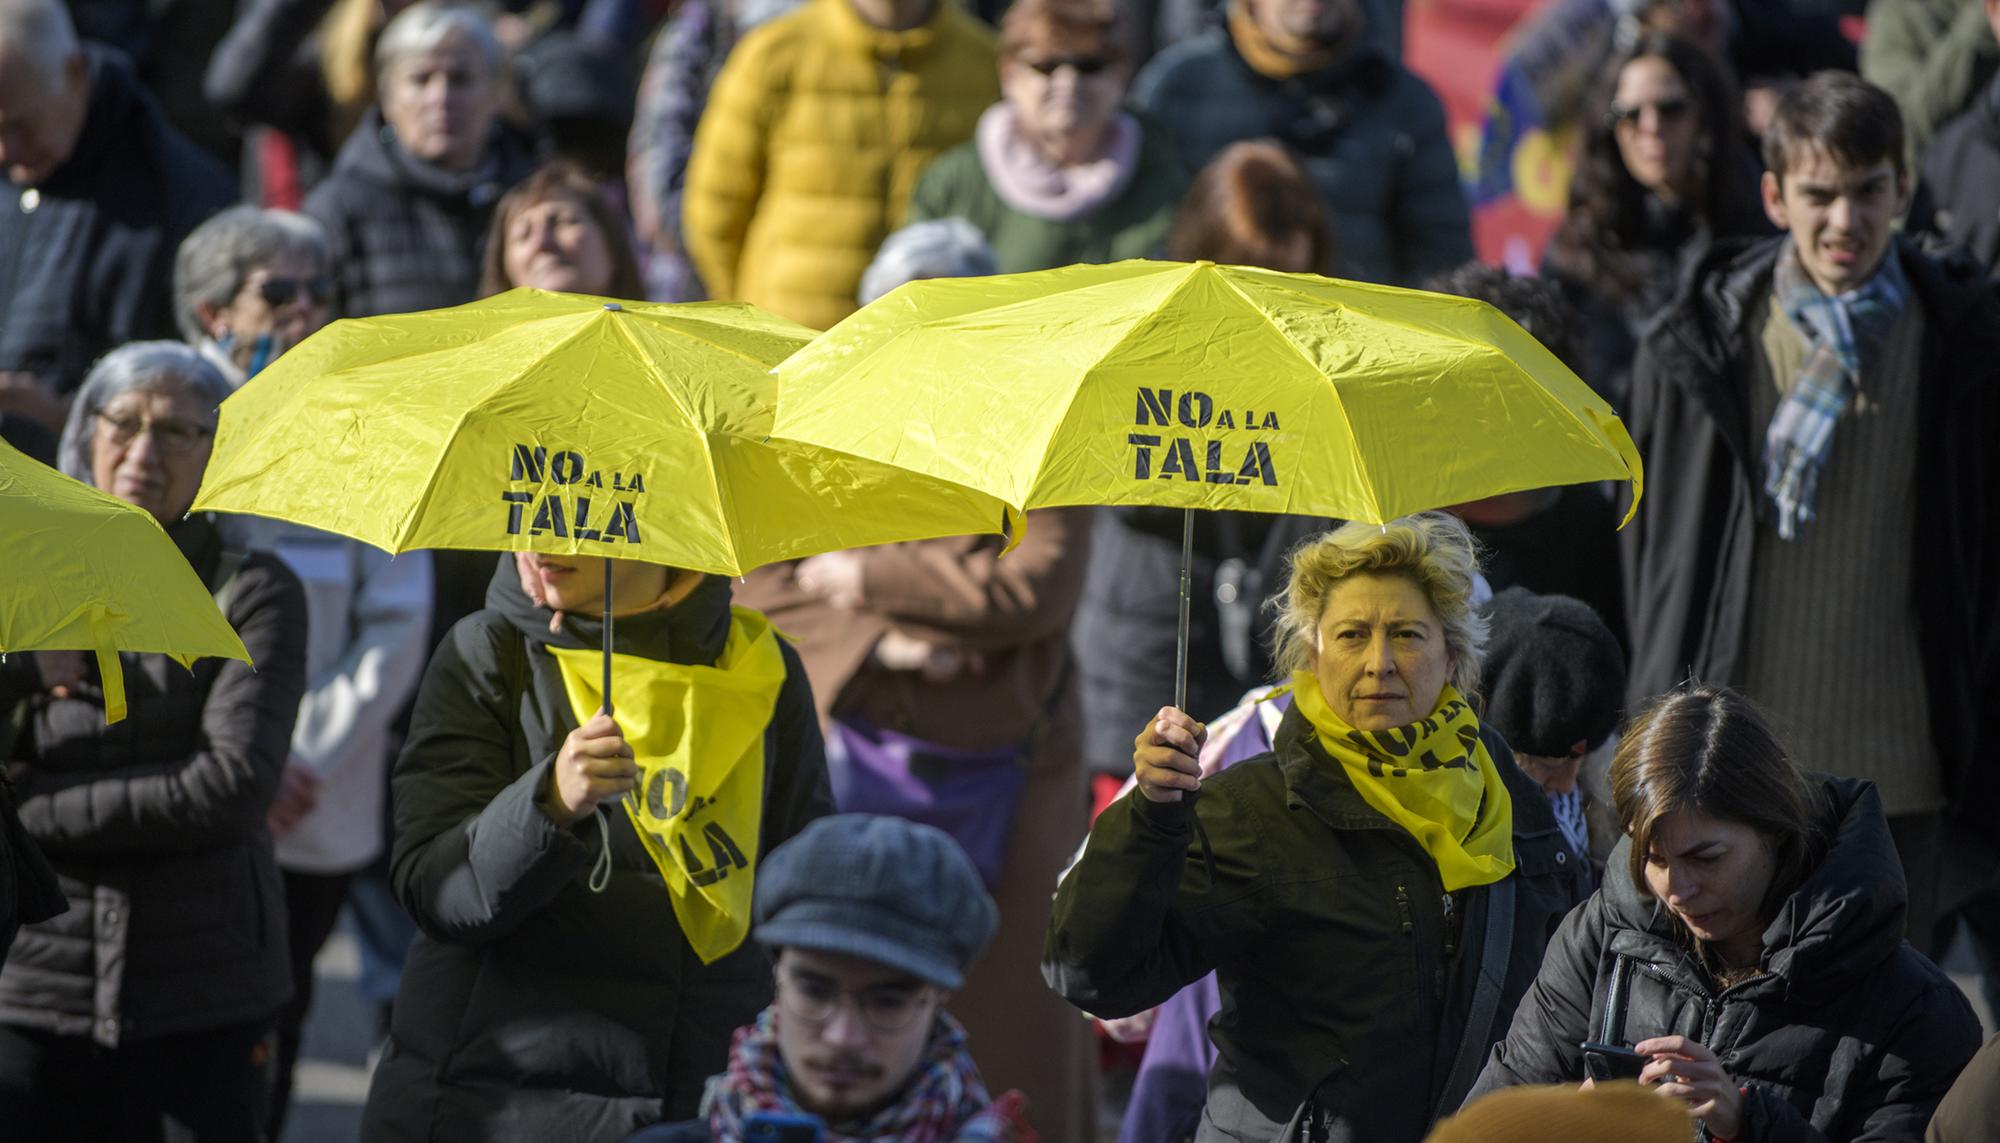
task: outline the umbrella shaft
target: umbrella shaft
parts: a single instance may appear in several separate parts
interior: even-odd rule
[[[603,615],[602,632],[603,682],[602,686],[603,712],[608,715],[613,714],[612,690],[613,604],[612,591],[612,559],[606,558],[603,562]]]
[[[1174,693],[1174,707],[1185,712],[1189,649],[1189,637],[1191,602],[1191,571],[1194,523],[1194,509],[1184,509],[1183,533],[1180,570]]]

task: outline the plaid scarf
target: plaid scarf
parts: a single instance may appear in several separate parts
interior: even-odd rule
[[[1817,481],[1828,452],[1836,423],[1857,390],[1860,373],[1872,365],[1907,302],[1909,289],[1893,248],[1886,254],[1878,271],[1858,289],[1833,297],[1825,296],[1809,277],[1798,259],[1795,240],[1788,239],[1775,267],[1775,290],[1785,313],[1806,338],[1808,351],[1800,372],[1767,427],[1764,455],[1764,489],[1774,505],[1779,536],[1788,541],[1796,539],[1800,523],[1812,520]]]
[[[965,1046],[965,1030],[948,1014],[940,1011],[926,1054],[898,1100],[864,1121],[829,1124],[823,1139],[831,1143],[1038,1143],[1023,1116],[1025,1098],[1015,1091],[992,1101]],[[777,1007],[771,1006],[735,1034],[726,1072],[709,1079],[702,1106],[714,1139],[722,1143],[741,1143],[743,1118],[757,1111],[801,1112],[779,1053],[776,1030]]]

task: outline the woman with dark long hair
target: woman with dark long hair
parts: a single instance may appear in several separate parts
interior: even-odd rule
[[[1561,282],[1580,315],[1580,376],[1621,409],[1634,353],[1650,318],[1672,298],[1683,272],[1714,239],[1770,232],[1757,201],[1755,156],[1748,145],[1736,92],[1724,68],[1695,43],[1669,35],[1647,34],[1612,60],[1587,112],[1566,214],[1545,256],[1544,272]]]
[[[1471,1098],[1500,1087],[1604,1078],[1624,1055],[1639,1079],[1701,1121],[1704,1139],[1817,1143],[1916,1138],[1979,1043],[1979,1024],[1952,980],[1903,940],[1907,898],[1880,799],[1871,782],[1803,773],[1750,700],[1727,688],[1698,686],[1670,693],[1627,726],[1612,765],[1613,800],[1626,837],[1610,855],[1602,888],[1560,927],[1505,1040],[1496,1046]]]

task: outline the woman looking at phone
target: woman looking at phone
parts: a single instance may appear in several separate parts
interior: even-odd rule
[[[1637,1078],[1700,1119],[1705,1141],[1813,1143],[1918,1139],[1937,1104],[1979,1044],[1980,1028],[1967,1002],[1945,974],[1903,941],[1906,891],[1880,802],[1871,782],[1802,773],[1752,703],[1727,687],[1691,687],[1663,697],[1628,725],[1612,765],[1613,800],[1626,837],[1611,854],[1603,887],[1562,924],[1505,1040],[1497,1045],[1470,1098],[1507,1085],[1580,1081],[1586,1077],[1585,1043],[1631,1048],[1643,1057]],[[1615,1066],[1612,1053],[1591,1052]]]

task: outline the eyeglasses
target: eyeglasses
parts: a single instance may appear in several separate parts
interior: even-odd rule
[[[929,1005],[930,989],[883,985],[850,992],[821,978],[800,976],[789,972],[780,972],[777,979],[779,1006],[790,1016],[809,1023],[822,1024],[832,1019],[840,1006],[843,996],[851,996],[862,1019],[877,1032],[890,1033],[906,1030]]]
[[[257,287],[263,299],[268,306],[275,309],[290,305],[303,290],[317,301],[328,301],[331,297],[334,281],[328,274],[305,279],[267,279]]]
[[[1062,67],[1070,67],[1080,76],[1094,76],[1113,67],[1116,61],[1105,57],[1060,57],[1044,60],[1020,60],[1023,65],[1044,76],[1052,76]]]
[[[99,410],[95,415],[100,435],[109,443],[118,446],[128,445],[142,433],[150,432],[155,446],[163,453],[171,455],[185,455],[196,451],[214,432],[210,427],[178,420],[156,419],[140,416],[115,416]]]
[[[1657,120],[1662,124],[1677,121],[1689,113],[1691,109],[1690,99],[1684,97],[1676,97],[1646,103],[1628,104],[1613,103],[1607,111],[1607,122],[1613,128],[1629,125],[1637,125],[1645,109],[1649,107],[1654,110]]]

